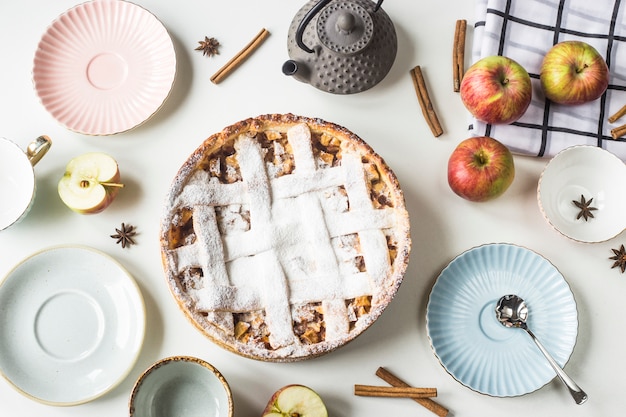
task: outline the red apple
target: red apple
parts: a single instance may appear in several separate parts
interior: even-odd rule
[[[545,55],[540,70],[540,82],[546,98],[556,103],[570,105],[580,104],[598,99],[607,89],[609,81],[609,69],[604,59],[597,50],[590,45],[580,41],[564,41],[553,46]]]
[[[328,417],[328,412],[322,400],[316,392],[310,388],[302,385],[292,384],[283,387],[276,391],[272,396],[262,414],[263,417],[291,417],[295,416],[302,417]]]
[[[484,136],[472,137],[461,142],[451,154],[448,164],[448,182],[452,190],[458,195],[470,201],[481,202],[490,200],[503,194],[513,181],[515,173],[513,156],[507,147],[495,139]]]
[[[532,87],[529,74],[522,66],[512,59],[501,56],[490,56],[482,59],[473,64],[466,72],[463,77],[460,88],[460,96],[465,106],[475,118],[481,121],[491,124],[509,124],[519,119],[525,112],[530,104],[532,96]]]

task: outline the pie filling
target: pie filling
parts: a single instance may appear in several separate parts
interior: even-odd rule
[[[383,161],[361,141],[350,140],[302,122],[259,129],[244,129],[217,146],[196,152],[181,171],[179,186],[169,197],[162,235],[164,264],[173,293],[189,316],[209,336],[230,349],[246,356],[271,359],[300,358],[322,353],[346,342],[362,331],[380,314],[395,292],[405,269],[409,251],[408,220],[402,194]]]

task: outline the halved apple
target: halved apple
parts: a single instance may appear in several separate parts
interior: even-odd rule
[[[328,417],[328,413],[324,403],[319,395],[312,389],[303,385],[296,384],[292,384],[283,387],[276,391],[270,399],[262,415],[264,417]]]
[[[73,158],[67,165],[65,172],[58,184],[58,193],[62,201],[73,211],[83,214],[93,214],[101,212],[110,205],[123,186],[120,182],[120,174],[118,165],[115,159],[106,153],[98,152],[90,152]]]

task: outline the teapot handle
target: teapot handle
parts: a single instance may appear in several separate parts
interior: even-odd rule
[[[322,10],[331,0],[321,0],[313,6],[305,15],[299,25],[297,29],[295,39],[298,46],[303,50],[308,53],[314,53],[314,50],[305,45],[303,41],[303,35],[306,27],[318,12]],[[382,4],[383,0],[378,0],[376,5],[373,12],[377,12]]]
[[[331,0],[321,0],[311,8],[305,15],[299,25],[296,32],[296,37],[295,37],[297,45],[303,50],[308,53],[314,53],[314,50],[305,45],[303,41],[303,35],[306,27],[318,12],[322,10]]]

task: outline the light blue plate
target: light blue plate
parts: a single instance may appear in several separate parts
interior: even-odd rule
[[[537,390],[552,380],[556,374],[525,330],[505,327],[498,322],[495,315],[495,306],[500,297],[507,294],[516,294],[525,299],[529,310],[528,326],[561,366],[567,362],[575,346],[578,324],[576,304],[569,286],[554,265],[537,253],[519,246],[508,244],[489,244],[471,249],[458,256],[441,272],[432,289],[427,308],[427,332],[433,351],[446,371],[462,384],[480,393],[499,397],[518,396]]]

